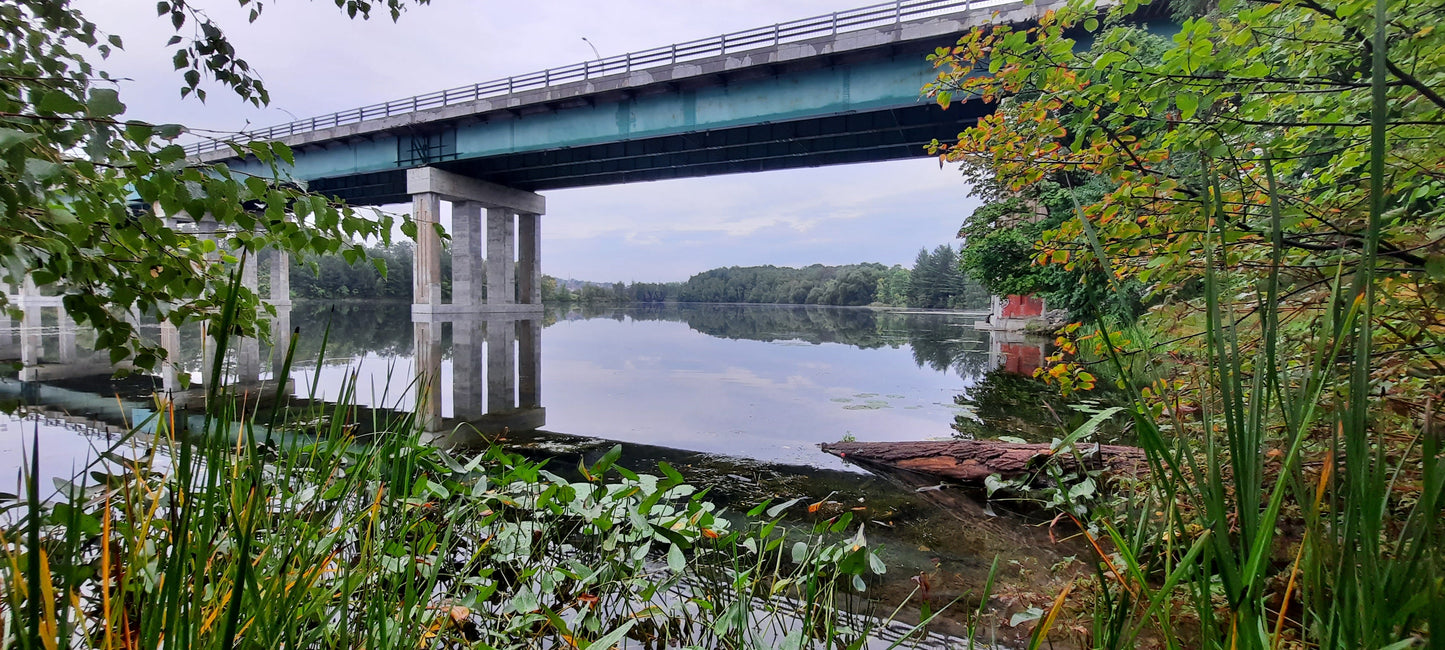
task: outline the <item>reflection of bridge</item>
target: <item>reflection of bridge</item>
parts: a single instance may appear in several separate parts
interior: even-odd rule
[[[487,434],[538,429],[546,423],[540,400],[541,319],[535,315],[498,313],[451,318],[418,318],[414,319],[415,369],[415,407],[422,430],[433,432],[458,432],[457,443],[466,441],[468,432]],[[117,369],[105,355],[86,350],[58,298],[22,295],[13,298],[25,311],[21,322],[0,321],[0,361],[20,361],[21,395],[42,395],[37,383],[110,377]],[[214,367],[214,340],[194,332],[187,336],[167,321],[159,325],[160,343],[168,354],[155,393],[182,409],[202,407]],[[234,396],[245,394],[249,403],[269,402],[275,395],[284,360],[284,344],[272,350],[271,367],[263,372],[260,342],[253,338],[235,338],[223,366],[222,382]],[[451,416],[444,418],[442,394],[445,379],[442,365],[445,327],[451,338]],[[292,306],[279,304],[272,325],[276,341],[284,342],[291,332]],[[199,383],[187,385],[194,376],[183,361],[200,344]],[[413,408],[413,402],[375,406]],[[288,379],[285,394],[293,394],[296,385]],[[54,324],[41,316],[54,309]]]

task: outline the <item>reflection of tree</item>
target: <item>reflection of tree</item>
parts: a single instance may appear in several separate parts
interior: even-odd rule
[[[954,324],[950,327],[909,327],[908,335],[915,362],[921,367],[926,366],[941,372],[953,369],[960,377],[977,377],[988,370],[989,357],[988,350],[989,345],[988,332],[978,330],[970,326]]]
[[[954,428],[958,437],[970,439],[994,438],[1005,435],[1019,437],[1032,442],[1049,442],[1080,426],[1106,402],[1117,401],[1119,396],[1100,391],[1068,399],[1061,396],[1058,388],[1033,378],[996,368],[983,374],[979,381],[954,399],[956,404],[969,410],[977,419],[962,414],[955,417]],[[1099,442],[1121,442],[1120,418],[1113,427],[1106,424],[1089,440]]]
[[[567,316],[585,318],[604,317],[618,319],[625,315],[637,320],[686,322],[691,329],[717,338],[753,340],[767,342],[793,340],[817,344],[837,343],[865,349],[909,345],[916,364],[941,372],[953,371],[962,377],[979,376],[986,370],[988,362],[988,334],[947,315],[885,312],[868,309],[783,305],[683,304],[679,305],[642,305],[624,309],[579,307],[568,312]]]
[[[308,301],[299,303],[292,308],[291,325],[300,330],[295,358],[297,364],[313,363],[320,354],[323,335],[329,325],[326,347],[326,358],[353,357],[373,353],[383,356],[402,356],[411,354],[414,346],[414,331],[411,325],[411,305],[407,302],[393,301],[340,302]]]
[[[764,341],[794,340],[817,344],[826,343],[839,343],[866,349],[898,345],[903,341],[887,339],[878,326],[877,311],[858,309],[784,305],[692,304],[676,306],[652,306],[627,312],[637,320],[661,320],[686,322],[693,330],[719,338]]]

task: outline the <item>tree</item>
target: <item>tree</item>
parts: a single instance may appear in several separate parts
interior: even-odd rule
[[[883,277],[879,278],[875,298],[878,302],[892,306],[907,306],[908,302],[907,291],[911,281],[911,271],[900,265],[893,265]]]
[[[179,322],[217,317],[228,300],[237,306],[236,326],[245,334],[258,335],[260,304],[252,290],[232,288],[227,273],[269,247],[300,255],[340,253],[349,263],[364,258],[363,240],[388,242],[393,222],[384,215],[362,215],[342,205],[284,184],[280,166],[292,163],[292,153],[284,144],[260,142],[232,146],[238,155],[252,155],[271,168],[266,177],[239,174],[222,165],[198,165],[188,161],[176,139],[186,133],[184,126],[128,120],[113,79],[99,65],[123,42],[106,33],[66,0],[21,0],[0,5],[0,37],[6,46],[0,56],[0,204],[5,212],[0,239],[0,280],[19,288],[28,277],[43,291],[62,295],[65,308],[76,321],[97,330],[97,345],[118,361],[129,356],[137,367],[152,367],[165,355],[161,349],[138,338],[131,314]],[[204,101],[206,78],[258,107],[270,101],[264,84],[214,22],[184,0],[158,2],[157,12],[176,29],[170,43],[181,78],[181,95]],[[394,20],[401,14],[405,0],[336,0],[336,5],[354,18],[384,7]],[[221,242],[210,242],[189,227],[202,215],[215,219]],[[264,3],[238,0],[258,20]],[[162,215],[178,216],[182,228],[169,227]],[[16,310],[0,295],[0,307]]]

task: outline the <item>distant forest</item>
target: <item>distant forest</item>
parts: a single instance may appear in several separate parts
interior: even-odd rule
[[[965,276],[960,269],[958,252],[946,243],[932,250],[920,249],[912,268],[869,263],[838,266],[813,265],[801,268],[766,266],[717,268],[697,274],[684,282],[612,284],[558,280],[544,275],[542,289],[544,302],[598,304],[655,303],[666,302],[796,304],[848,306],[880,305],[945,309],[983,309],[989,306],[989,295],[983,287]],[[377,263],[364,261],[349,265],[339,257],[320,258],[315,264],[293,265],[290,275],[293,296],[304,299],[411,299],[413,245],[405,242],[370,250],[371,257],[382,260],[387,271],[383,276]],[[442,252],[443,298],[449,298],[451,257],[449,251]],[[260,266],[263,277],[271,266],[263,259]]]

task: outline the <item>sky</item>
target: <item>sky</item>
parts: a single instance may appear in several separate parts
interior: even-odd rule
[[[265,0],[260,20],[249,25],[236,0],[190,0],[225,28],[240,54],[261,74],[271,94],[271,106],[259,110],[220,89],[211,89],[206,103],[179,97],[180,81],[164,43],[173,33],[167,20],[156,18],[150,0],[78,0],[74,3],[105,32],[122,36],[126,48],[101,65],[121,80],[119,88],[130,118],[232,132],[596,58],[589,41],[603,57],[862,6],[868,0],[700,0],[663,2],[640,0],[509,2],[446,0],[408,9],[396,24],[383,14],[366,21],[347,19],[332,0]],[[543,273],[558,277],[602,281],[675,281],[714,267],[768,264],[792,266],[868,262],[911,265],[919,248],[954,242],[959,225],[977,203],[956,168],[923,159],[548,191],[542,234]],[[388,206],[404,213],[410,206]]]

